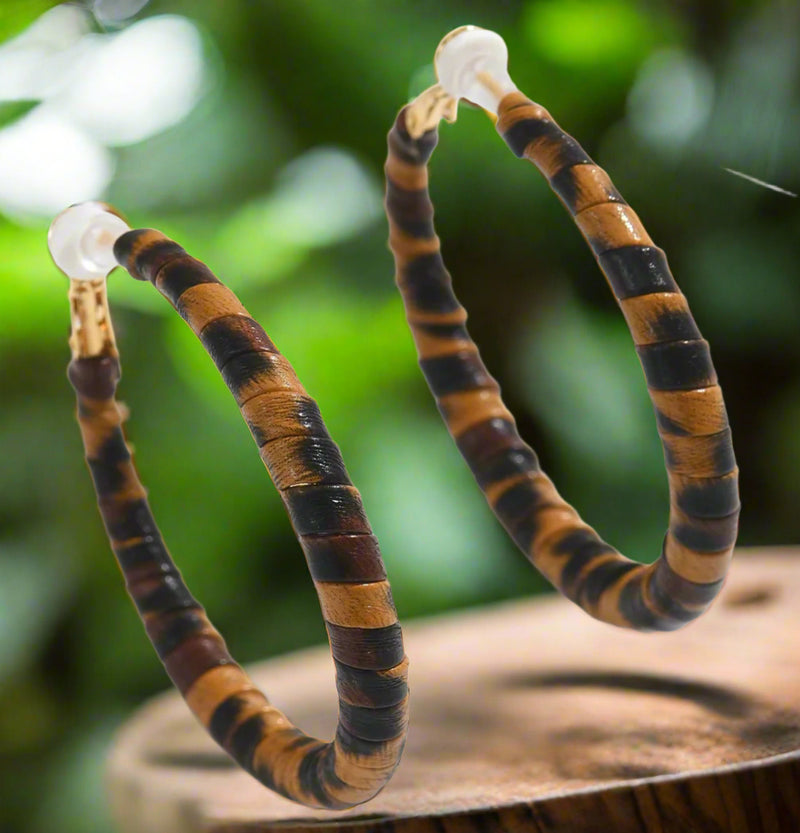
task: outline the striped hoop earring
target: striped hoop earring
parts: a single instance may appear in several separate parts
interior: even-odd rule
[[[379,549],[357,492],[349,479],[338,448],[326,430],[316,403],[306,394],[291,366],[231,292],[202,264],[156,230],[132,230],[111,208],[99,203],[83,203],[60,214],[51,227],[48,244],[57,266],[69,277],[72,320],[69,378],[77,394],[78,420],[103,520],[115,555],[147,633],[168,674],[198,719],[225,751],[267,787],[288,798],[311,807],[343,809],[369,800],[387,783],[400,759],[407,726],[407,667],[401,633]],[[150,281],[167,298],[203,343],[235,398],[289,514],[318,593],[334,659],[339,700],[339,722],[334,740],[326,744],[302,733],[270,703],[228,653],[223,640],[183,582],[155,524],[123,434],[123,413],[114,397],[121,369],[106,296],[106,276],[119,263],[137,279]]]
[[[595,165],[576,140],[564,132],[545,109],[520,93],[507,73],[507,48],[499,34],[464,26],[444,37],[435,58],[438,83],[401,110],[388,137],[386,208],[398,282],[425,377],[450,432],[500,522],[530,561],[566,596],[594,617],[615,625],[642,630],[673,630],[698,617],[717,596],[726,575],[737,533],[739,506],[738,475],[724,403],[709,352],[664,257],[602,169]],[[602,540],[558,493],[550,479],[541,471],[535,453],[522,439],[465,326],[467,314],[454,295],[433,224],[433,206],[429,197],[427,163],[437,142],[438,123],[442,118],[453,121],[460,97],[497,116],[496,129],[515,154],[535,164],[562,201],[591,248],[624,314],[643,368],[665,454],[670,492],[669,527],[659,559],[649,566],[630,561]]]

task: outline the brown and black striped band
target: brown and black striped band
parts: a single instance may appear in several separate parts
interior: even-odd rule
[[[438,140],[437,127],[412,138],[406,124],[407,107],[402,109],[388,137],[386,208],[398,282],[423,371],[446,425],[499,520],[529,560],[566,596],[601,621],[638,630],[673,630],[698,617],[717,595],[725,579],[737,533],[739,509],[738,474],[725,407],[708,348],[669,269],[663,250],[657,248],[605,173],[542,107],[515,91],[500,100],[497,129],[514,153],[537,166],[568,210],[590,246],[624,314],[642,365],[664,450],[670,490],[669,527],[659,559],[649,566],[624,558],[579,517],[541,470],[535,452],[519,437],[514,419],[502,401],[498,384],[487,371],[466,328],[467,313],[454,294],[434,227],[426,166]]]
[[[408,716],[407,667],[402,636],[379,548],[337,447],[327,432],[316,403],[306,394],[289,363],[230,291],[202,264],[156,230],[137,230],[124,234],[115,245],[115,257],[135,278],[151,281],[172,304],[203,343],[232,392],[284,502],[303,549],[319,597],[335,663],[340,719],[334,740],[326,744],[302,733],[261,693],[227,651],[226,645],[182,580],[155,523],[123,433],[123,413],[114,396],[121,369],[115,349],[103,355],[72,358],[68,375],[78,395],[78,418],[100,508],[111,544],[145,629],[172,680],[207,731],[244,768],[270,789],[307,806],[341,809],[367,801],[383,788],[396,768],[404,745]]]

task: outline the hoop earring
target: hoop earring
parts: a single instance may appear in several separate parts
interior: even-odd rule
[[[72,318],[70,380],[77,393],[78,419],[102,517],[114,552],[147,633],[168,674],[198,719],[225,751],[267,787],[288,798],[311,807],[342,809],[367,801],[383,788],[399,762],[407,727],[407,666],[402,637],[380,553],[357,492],[315,403],[304,390],[288,362],[237,299],[206,267],[156,230],[133,230],[106,205],[86,202],[61,213],[50,228],[49,245],[56,264],[69,277]],[[318,594],[336,668],[340,720],[334,740],[326,744],[302,733],[261,693],[228,653],[225,643],[185,585],[162,540],[150,510],[122,431],[123,413],[114,396],[121,370],[106,296],[106,275],[119,263],[138,279],[151,281],[183,317],[207,349],[236,400],[284,502],[305,555]]]
[[[553,585],[593,617],[615,625],[642,630],[673,630],[698,617],[716,597],[725,579],[736,537],[739,511],[738,476],[725,407],[708,349],[670,272],[666,260],[601,168],[595,165],[576,140],[561,130],[546,110],[520,93],[507,73],[507,48],[499,34],[464,26],[444,37],[434,59],[439,82],[401,110],[388,137],[386,208],[399,287],[424,374],[448,428],[494,512],[520,549]],[[664,450],[670,490],[669,527],[659,559],[650,566],[630,561],[601,539],[557,492],[551,480],[541,471],[535,452],[519,437],[514,421],[465,326],[467,314],[455,296],[433,225],[433,206],[429,197],[427,163],[436,145],[439,120],[455,120],[458,98],[465,98],[497,117],[496,128],[514,153],[534,163],[567,208],[592,250],[626,318],[645,376]]]

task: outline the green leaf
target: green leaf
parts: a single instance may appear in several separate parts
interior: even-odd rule
[[[0,102],[0,129],[18,120],[27,114],[39,104],[39,100],[20,100],[16,101]]]
[[[381,190],[371,175],[353,155],[334,147],[317,147],[307,152],[284,168],[270,193],[243,206],[220,230],[214,240],[229,272],[236,275],[241,287],[243,281],[263,281],[271,277],[283,275],[301,264],[309,250],[332,245],[352,237],[371,225],[381,216]]]
[[[529,591],[544,584],[533,569],[524,569],[521,576],[516,569],[523,560],[496,521],[430,402],[425,416],[384,396],[382,404],[374,400],[359,422],[357,439],[339,441],[351,472],[363,496],[365,507],[381,546],[392,581],[394,594],[404,616],[418,615],[456,604],[470,603],[488,597]]]
[[[521,340],[520,351],[522,358],[517,373],[527,402],[548,428],[564,444],[566,453],[609,472],[626,473],[640,472],[647,462],[658,474],[660,457],[652,414],[641,372],[623,323],[583,307],[578,301],[567,296],[549,311],[546,319],[530,324]],[[645,458],[643,449],[649,450]]]
[[[556,64],[573,68],[594,67],[609,74],[634,65],[648,53],[657,39],[652,21],[645,10],[632,0],[546,0],[528,5],[524,19],[524,29],[538,53]]]
[[[0,680],[32,660],[34,653],[49,636],[55,622],[72,596],[75,577],[71,563],[41,552],[41,540],[36,545],[40,551],[33,550],[24,545],[5,544],[0,552]]]
[[[18,34],[45,12],[59,4],[58,0],[4,0],[0,6],[0,40],[6,40]]]

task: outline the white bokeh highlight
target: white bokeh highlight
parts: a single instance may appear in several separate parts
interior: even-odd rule
[[[0,101],[41,100],[32,113],[0,130],[0,212],[22,221],[42,215],[51,216],[66,205],[102,196],[114,173],[114,157],[109,148],[140,142],[180,122],[194,107],[205,89],[205,53],[201,34],[192,22],[175,14],[147,18],[111,35],[91,32],[92,20],[86,8],[65,4],[44,14],[22,34],[0,47]],[[134,4],[117,3],[115,14],[132,11]]]
[[[49,216],[62,209],[65,205],[93,198],[104,191],[111,179],[114,169],[113,157],[109,151],[61,116],[43,105],[0,132],[0,212],[17,216],[36,215]]]
[[[82,50],[81,43],[91,28],[91,18],[86,10],[74,5],[60,5],[45,13],[21,34],[0,46],[0,100],[38,100],[50,96],[70,82],[78,53]]]
[[[85,36],[87,48],[72,81],[52,103],[98,141],[110,146],[133,144],[170,127],[184,119],[200,98],[204,84],[204,53],[202,39],[196,27],[187,18],[165,15],[143,20],[116,34]]]
[[[714,98],[714,83],[710,72],[706,66],[695,57],[676,49],[656,51],[641,67],[628,98],[628,118],[634,131],[649,144],[665,149],[680,147],[695,136],[705,127],[711,114]]]

